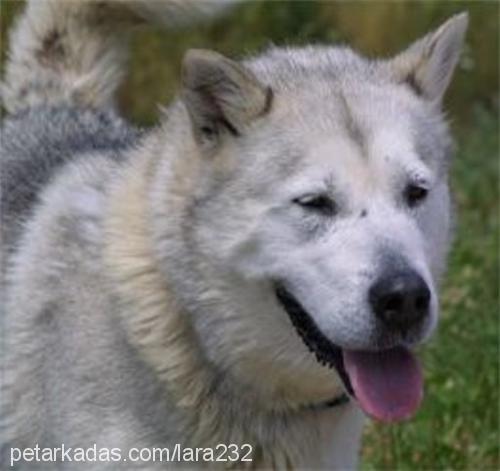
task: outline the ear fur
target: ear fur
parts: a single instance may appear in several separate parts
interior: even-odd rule
[[[412,87],[417,94],[433,102],[440,102],[448,86],[460,56],[468,23],[468,14],[464,12],[450,18],[436,30],[428,34],[416,42],[389,62],[391,70],[397,80],[401,82],[405,82]]]
[[[203,140],[212,140],[225,130],[236,136],[240,135],[251,122],[266,113],[270,108],[272,97],[271,89],[260,83],[251,71],[247,69],[242,65],[215,52],[206,50],[189,50],[186,54],[183,61],[183,87],[182,97],[190,116],[196,138]]]

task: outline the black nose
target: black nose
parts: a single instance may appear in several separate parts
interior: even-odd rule
[[[369,301],[377,317],[389,328],[403,330],[408,329],[417,325],[428,315],[431,295],[428,287],[426,283],[419,274],[412,270],[403,270],[405,271],[394,272],[383,276],[372,285],[369,292]]]

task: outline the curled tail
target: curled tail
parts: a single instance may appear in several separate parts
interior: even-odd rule
[[[127,34],[134,25],[150,21],[160,22],[170,27],[187,25],[199,19],[212,16],[234,1],[226,0],[111,0],[104,1],[90,0],[29,0],[25,10],[11,32],[9,54],[0,91],[3,105],[7,111],[12,113],[44,103],[50,104],[71,103],[84,106],[96,107],[111,104],[116,90],[122,79],[127,52]]]

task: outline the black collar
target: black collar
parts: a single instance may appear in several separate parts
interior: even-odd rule
[[[345,393],[332,399],[319,403],[308,406],[311,410],[318,410],[318,411],[337,407],[342,406],[350,402],[349,396]]]

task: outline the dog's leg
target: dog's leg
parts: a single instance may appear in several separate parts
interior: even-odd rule
[[[54,104],[69,103],[94,107],[110,104],[123,75],[126,55],[126,34],[133,25],[146,21],[158,21],[168,26],[185,25],[198,18],[212,15],[231,2],[231,0],[203,1],[177,0],[109,0],[105,1],[89,0],[29,0],[24,12],[11,32],[10,47],[4,80],[1,86],[1,94],[4,107],[11,113],[42,104]]]

